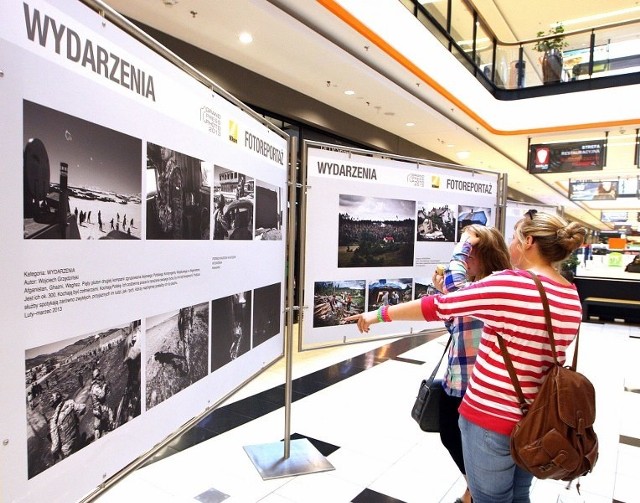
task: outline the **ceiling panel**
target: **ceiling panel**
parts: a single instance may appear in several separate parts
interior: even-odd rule
[[[566,199],[567,174],[531,176],[525,170],[528,144],[603,137],[604,129],[570,130],[542,136],[492,134],[435,89],[367,39],[315,1],[283,0],[107,0],[107,4],[124,15],[280,83],[457,162],[456,152],[463,150],[472,153],[464,163],[474,167],[507,173],[510,187],[545,204],[564,205],[567,214],[595,228],[606,229],[607,225],[601,223],[599,209]],[[554,22],[565,21],[568,30],[593,25],[593,20],[573,21],[607,11],[633,10],[613,17],[603,18],[596,23],[640,17],[636,1],[602,0],[515,2],[511,0],[473,0],[483,17],[490,20],[500,38],[506,40],[533,38],[537,31],[546,31]],[[603,172],[590,172],[589,177],[637,176],[638,170],[634,164],[635,130],[640,124],[640,118],[637,123],[608,130],[612,146],[609,150],[607,166]],[[606,109],[606,103],[599,103],[596,95],[590,95],[592,105],[586,105],[578,95],[562,95],[563,108],[592,106],[595,121],[599,109]],[[239,44],[238,35],[243,31],[251,31],[254,41],[249,45]],[[619,202],[623,209],[638,210],[638,199]],[[477,93],[478,82],[471,78],[463,88]],[[446,84],[447,75],[437,75],[437,69],[429,68],[427,72]],[[563,110],[554,108],[547,115],[557,121]],[[357,91],[349,97],[343,92],[350,89]],[[397,0],[376,0],[396,2],[399,8],[405,9]],[[435,1],[430,8],[439,8]]]

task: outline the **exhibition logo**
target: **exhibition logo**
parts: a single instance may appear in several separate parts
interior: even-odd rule
[[[221,136],[222,129],[221,128],[221,115],[217,112],[207,106],[203,106],[200,110],[200,120],[206,125],[209,132],[219,137]]]
[[[414,186],[417,187],[424,187],[424,175],[415,173],[412,173],[407,176],[407,180],[409,184]]]
[[[230,120],[229,123],[229,140],[234,143],[238,144],[238,125],[234,120]]]

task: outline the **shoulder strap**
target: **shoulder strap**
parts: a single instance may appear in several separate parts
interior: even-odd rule
[[[510,357],[507,350],[503,339],[501,335],[497,334],[498,341],[503,358],[507,369],[518,397],[520,409],[525,416],[529,408],[527,404]],[[558,363],[553,328],[551,321],[550,310],[546,293],[538,276],[531,271],[527,271],[531,276],[535,283],[538,289],[544,309],[546,326],[550,341],[554,361],[557,366]],[[571,369],[575,371],[577,365],[579,334],[579,329],[576,338],[576,344]]]
[[[444,357],[447,352],[450,345],[452,341],[453,337],[451,334],[450,336],[443,352],[443,353],[427,381],[428,385],[430,386],[433,381],[434,381],[435,377]]]

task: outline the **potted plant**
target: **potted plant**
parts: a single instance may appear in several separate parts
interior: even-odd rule
[[[568,280],[573,283],[574,279],[580,260],[576,252],[571,253],[565,260],[561,262],[560,267],[560,274]]]
[[[558,83],[562,81],[563,59],[563,49],[569,45],[565,40],[564,29],[562,24],[558,23],[547,32],[540,31],[535,35],[539,38],[546,37],[536,42],[533,47],[535,50],[543,53],[542,61],[543,79],[543,84]]]

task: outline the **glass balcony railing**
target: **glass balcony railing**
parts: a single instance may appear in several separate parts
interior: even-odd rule
[[[558,85],[564,86],[560,92],[567,92],[640,83],[640,40],[637,35],[640,29],[640,19],[629,20],[580,30],[562,32],[529,40],[507,42],[498,40],[489,26],[466,0],[435,1],[400,0],[435,37],[481,82],[499,99],[515,99],[559,92]]]

